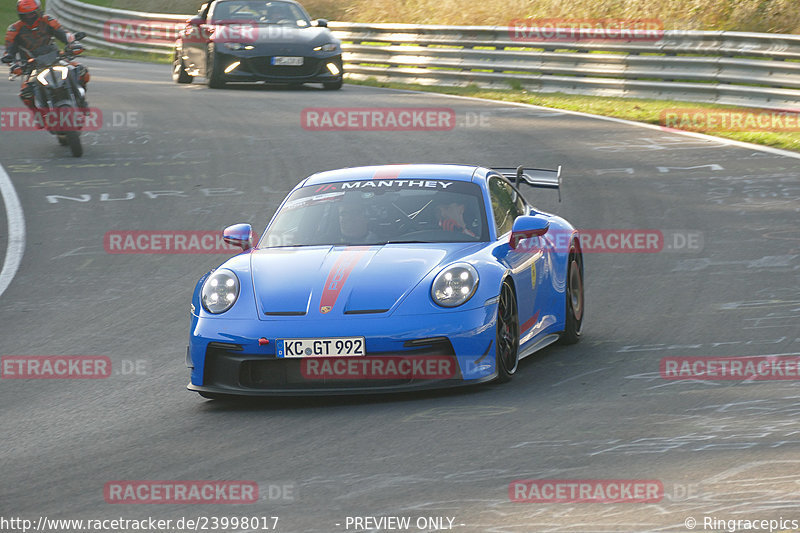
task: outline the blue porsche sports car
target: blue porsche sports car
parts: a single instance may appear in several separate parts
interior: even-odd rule
[[[584,312],[583,263],[578,232],[563,218],[535,210],[524,198],[517,187],[560,188],[560,171],[536,169],[492,169],[472,166],[415,164],[351,168],[318,173],[302,181],[286,197],[255,246],[250,224],[238,224],[224,230],[224,240],[244,249],[198,281],[191,304],[191,331],[186,363],[191,370],[189,389],[211,398],[233,395],[282,395],[383,392],[465,385],[512,378],[522,358],[554,342],[575,343],[580,337]]]

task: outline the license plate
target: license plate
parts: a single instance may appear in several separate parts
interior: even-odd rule
[[[276,56],[272,58],[272,65],[279,66],[302,66],[304,61],[304,57],[284,56]]]
[[[295,339],[277,339],[277,358],[328,357],[348,357],[365,356],[365,344],[364,337],[348,337],[344,338]]]

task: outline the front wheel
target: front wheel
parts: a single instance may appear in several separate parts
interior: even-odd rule
[[[73,157],[81,157],[83,154],[83,150],[80,138],[79,132],[74,131],[70,131],[64,135],[66,142],[70,149]]]
[[[508,382],[516,371],[519,363],[518,353],[519,349],[519,326],[516,297],[512,286],[508,281],[504,281],[501,288],[498,305],[496,340],[496,354],[497,382]]]
[[[212,50],[208,55],[206,67],[207,71],[207,84],[209,88],[217,89],[224,88],[226,84],[224,76],[223,67],[220,61],[217,60],[216,55]]]
[[[585,307],[583,276],[583,263],[582,254],[574,242],[570,248],[567,267],[567,277],[566,302],[565,309],[566,313],[565,320],[565,329],[560,338],[558,343],[567,345],[577,343],[580,339],[582,332],[583,319]]]
[[[174,82],[180,84],[189,84],[193,82],[194,77],[188,74],[185,64],[182,57],[176,51],[173,62],[173,66],[172,77]]]

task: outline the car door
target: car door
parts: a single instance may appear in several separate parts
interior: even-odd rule
[[[498,176],[491,176],[488,181],[488,188],[491,201],[495,227],[499,241],[504,244],[502,250],[507,250],[504,260],[511,271],[517,294],[517,304],[520,328],[521,345],[543,329],[540,297],[546,297],[542,282],[546,273],[544,257],[547,252],[543,247],[545,243],[540,237],[522,240],[514,251],[508,245],[513,222],[517,217],[529,213],[530,207],[516,189],[505,179]]]

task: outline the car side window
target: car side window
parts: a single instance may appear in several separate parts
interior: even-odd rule
[[[498,237],[511,231],[514,220],[519,216],[526,213],[525,202],[513,187],[505,181],[497,177],[491,177],[489,180],[489,192],[493,210],[496,230]]]
[[[204,19],[206,18],[210,6],[210,2],[202,4],[197,13],[197,16],[201,17]]]

